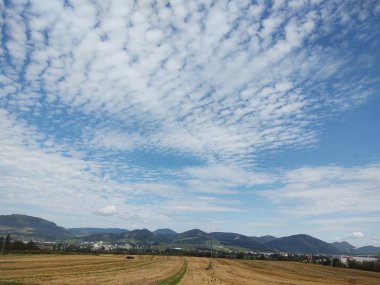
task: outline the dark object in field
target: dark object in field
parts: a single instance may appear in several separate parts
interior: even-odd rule
[[[126,256],[126,259],[134,259],[136,257],[132,256]]]

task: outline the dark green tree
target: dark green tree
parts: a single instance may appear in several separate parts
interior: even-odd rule
[[[10,251],[10,247],[11,247],[10,243],[10,239],[11,239],[9,234],[8,234],[5,239],[5,242],[3,238],[2,239],[3,242],[2,242],[0,246],[1,246],[1,253],[6,253]]]
[[[25,250],[25,246],[23,242],[18,240],[17,240],[11,243],[11,249],[14,250]]]
[[[39,248],[38,249],[38,244],[34,242],[32,240],[30,241],[26,244],[26,249],[29,250],[38,250]]]
[[[335,267],[344,267],[344,265],[339,259],[335,258],[334,258],[332,262],[332,265]]]

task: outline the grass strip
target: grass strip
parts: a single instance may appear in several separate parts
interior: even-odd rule
[[[186,259],[182,267],[181,268],[175,275],[168,278],[157,283],[157,285],[174,285],[178,284],[185,274],[187,270],[187,261]]]
[[[24,285],[26,284],[21,282],[15,281],[4,281],[0,280],[0,285]]]

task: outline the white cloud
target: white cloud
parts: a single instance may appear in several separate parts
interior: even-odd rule
[[[364,238],[365,237],[364,233],[360,232],[353,232],[352,235],[353,237],[358,238]]]
[[[247,186],[267,184],[273,182],[273,175],[267,173],[263,173],[244,170],[243,168],[238,167],[231,165],[212,164],[205,167],[189,167],[183,170],[189,175],[190,181],[188,181],[194,183],[197,181],[204,183],[218,185],[222,187],[226,187]]]
[[[116,150],[130,150],[134,149],[143,145],[143,139],[139,135],[135,134],[130,134],[122,132],[116,132],[112,130],[106,130],[96,130],[92,133],[87,135],[90,137],[86,143],[91,146],[98,148]]]
[[[94,213],[98,215],[105,216],[112,216],[118,214],[118,208],[114,205],[110,205],[95,211]]]
[[[347,168],[335,166],[328,167],[304,167],[293,170],[285,171],[283,178],[278,180],[283,184],[276,190],[262,192],[262,195],[283,206],[287,212],[300,215],[317,215],[335,213],[343,213],[348,214],[357,213],[376,212],[380,211],[380,194],[378,190],[380,186],[380,165],[364,165],[366,166],[350,167]]]
[[[192,200],[171,202],[166,205],[169,207],[174,211],[182,212],[203,213],[207,213],[220,212],[224,213],[235,212],[240,212],[244,211],[242,210],[237,207],[233,207],[222,205],[217,205],[213,204],[208,201],[203,199],[204,200],[190,201]]]

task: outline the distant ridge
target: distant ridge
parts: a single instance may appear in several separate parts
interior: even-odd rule
[[[96,234],[103,234],[107,233],[118,234],[128,232],[128,230],[119,228],[98,228],[86,227],[84,228],[68,228],[69,231],[74,235],[78,237]]]
[[[266,236],[256,237],[255,236],[249,237],[252,239],[260,243],[264,244],[273,240],[277,239],[278,238],[270,235],[264,235]]]
[[[336,248],[343,252],[351,253],[352,252],[355,250],[355,247],[349,243],[345,241],[340,241],[342,242],[334,242],[330,244],[332,245]]]
[[[221,243],[221,244],[231,246],[235,246],[247,248],[251,250],[257,250],[261,251],[268,250],[268,248],[261,243],[255,240],[250,237],[235,233],[223,232],[214,232],[209,234]]]
[[[180,234],[183,236],[188,237],[204,237],[208,236],[208,233],[205,232],[201,230],[197,229],[194,229],[186,231]]]
[[[332,253],[336,253],[340,250],[328,243],[305,234],[300,234],[298,235],[294,235],[286,237],[279,238],[266,243],[264,244],[268,247],[276,249],[282,251],[286,252],[301,253],[325,253],[327,254]]]
[[[154,231],[154,233],[164,235],[171,235],[176,234],[178,233],[168,228],[164,228],[162,229],[158,229]]]
[[[380,247],[368,246],[357,248],[347,242],[340,242],[328,243],[321,240],[305,234],[301,234],[277,238],[273,236],[251,237],[237,233],[225,232],[214,232],[208,233],[198,229],[194,229],[180,233],[178,233],[167,228],[159,229],[152,232],[147,229],[137,229],[130,231],[118,228],[73,228],[67,229],[58,226],[54,223],[37,217],[15,214],[10,215],[0,215],[0,235],[10,234],[11,236],[26,240],[35,239],[39,239],[49,241],[86,241],[125,242],[137,245],[145,245],[149,246],[162,245],[169,247],[209,247],[212,240],[214,246],[220,248],[228,248],[234,250],[240,250],[266,252],[275,252],[282,251],[286,252],[307,254],[311,253],[330,254],[347,254],[351,255],[360,254],[380,254]]]
[[[357,248],[355,251],[356,254],[380,254],[380,247],[370,246],[365,246],[363,247]]]

